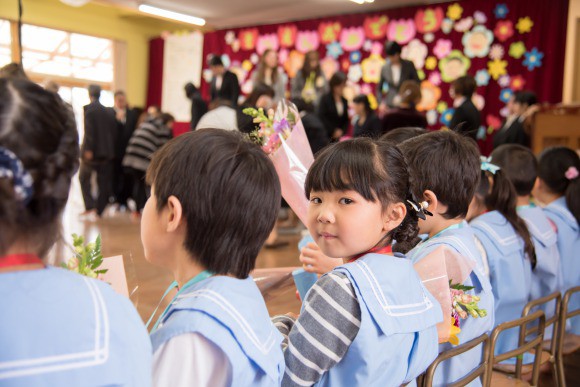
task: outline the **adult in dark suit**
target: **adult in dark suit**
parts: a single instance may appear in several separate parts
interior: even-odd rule
[[[519,144],[530,148],[530,138],[526,129],[526,120],[535,109],[537,102],[537,97],[532,91],[517,91],[510,99],[507,104],[507,108],[509,113],[508,117],[504,122],[501,128],[494,134],[493,141],[493,145],[494,149],[503,144]]]
[[[210,91],[211,101],[218,99],[227,100],[231,101],[233,107],[237,106],[240,92],[240,88],[238,79],[236,75],[228,70],[226,70],[220,56],[214,54],[209,61],[209,66],[213,75],[210,86]]]
[[[413,62],[401,58],[402,47],[396,42],[390,41],[385,44],[385,52],[388,60],[381,70],[380,82],[377,87],[377,99],[379,102],[379,110],[381,114],[385,112],[388,107],[395,107],[397,103],[395,99],[403,82],[407,80],[412,80],[418,83],[420,82],[418,75]]]
[[[342,72],[336,72],[330,79],[329,84],[330,92],[323,95],[320,99],[318,109],[318,115],[325,127],[328,135],[332,141],[336,141],[345,134],[349,126],[348,107],[347,100],[343,97],[343,93],[346,82],[346,75]]]
[[[357,117],[354,123],[353,136],[356,137],[369,137],[377,139],[382,135],[382,125],[380,120],[373,109],[371,107],[367,95],[362,94],[355,97],[352,102],[353,104],[354,111]]]
[[[294,98],[290,101],[295,104],[299,112],[301,119],[311,150],[314,155],[329,144],[330,142],[326,129],[318,116],[314,112],[315,108],[313,103],[307,103],[303,98]]]
[[[204,101],[198,88],[190,82],[185,85],[184,89],[186,96],[191,102],[191,113],[190,130],[194,131],[200,119],[208,110],[206,102]]]
[[[111,109],[107,109],[99,101],[101,89],[99,85],[90,85],[88,89],[91,104],[84,106],[84,121],[85,133],[81,150],[81,167],[79,173],[79,179],[87,213],[94,213],[98,216],[101,216],[113,192],[112,186],[113,164],[116,155],[117,121]],[[91,174],[96,173],[98,189],[98,196],[96,201],[92,194]]]
[[[480,113],[471,100],[472,96],[476,89],[476,83],[473,77],[468,75],[457,78],[457,79],[451,83],[450,94],[454,101],[455,112],[454,113],[449,126],[450,128],[476,140],[476,135],[481,123]]]

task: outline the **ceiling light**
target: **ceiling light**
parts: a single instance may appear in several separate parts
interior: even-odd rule
[[[170,19],[181,21],[183,22],[200,26],[205,26],[205,19],[163,9],[143,4],[138,7],[139,11],[150,14]]]
[[[375,1],[373,0],[349,0],[356,3],[358,4],[371,3],[372,3]]]

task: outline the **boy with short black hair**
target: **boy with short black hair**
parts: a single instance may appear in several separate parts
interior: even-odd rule
[[[257,255],[274,225],[280,202],[280,185],[273,165],[261,149],[243,138],[240,133],[214,129],[188,133],[172,140],[155,154],[147,174],[148,183],[152,186],[152,194],[145,207],[142,220],[141,235],[147,260],[172,270],[176,279],[168,291],[175,286],[180,290],[159,318],[151,333],[154,355],[154,385],[232,385],[279,385],[284,371],[284,359],[280,345],[282,337],[271,323],[263,298],[249,273],[254,268]]]

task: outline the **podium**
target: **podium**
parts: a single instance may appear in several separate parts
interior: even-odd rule
[[[561,105],[556,105],[542,106],[534,116],[531,131],[531,143],[532,151],[537,155],[547,148],[555,146],[565,146],[575,150],[580,150],[580,104],[574,105]]]

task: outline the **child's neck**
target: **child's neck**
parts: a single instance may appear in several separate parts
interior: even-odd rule
[[[462,223],[464,219],[461,218],[447,219],[444,218],[440,216],[436,223],[428,233],[430,239],[436,235],[451,226],[456,225]]]
[[[207,269],[195,261],[186,251],[182,251],[177,254],[173,271],[175,280],[178,284],[179,288],[182,288],[187,282],[195,277]]]
[[[525,195],[523,196],[519,196],[518,195],[516,204],[519,208],[519,206],[525,206],[530,205],[530,195]]]

